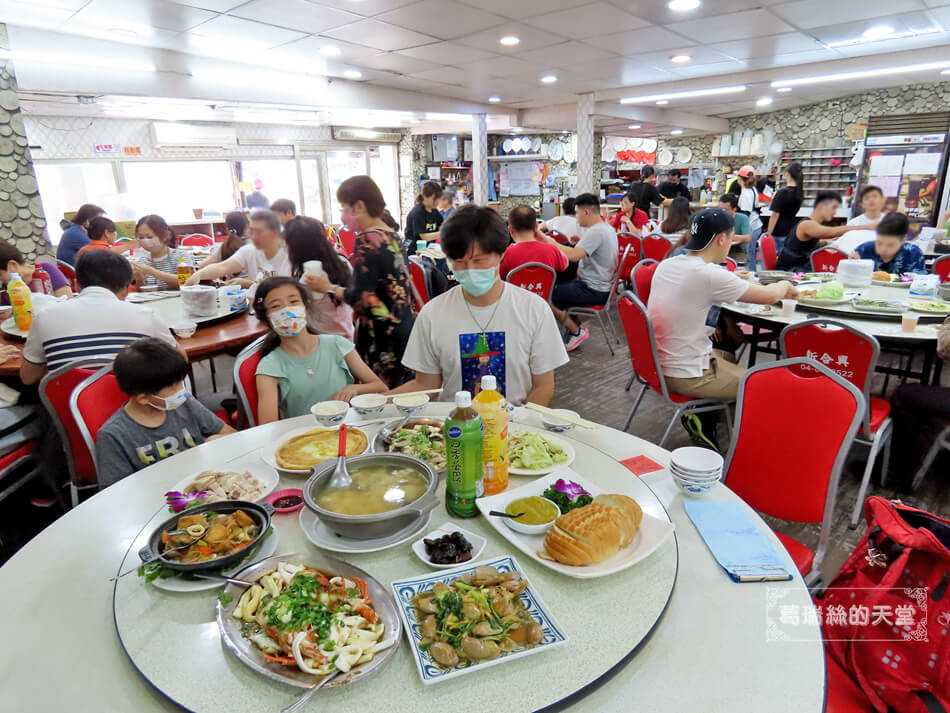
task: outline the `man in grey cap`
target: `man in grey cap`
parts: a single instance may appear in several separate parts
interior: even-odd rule
[[[684,247],[690,252],[661,261],[653,277],[648,310],[654,328],[661,367],[669,388],[674,393],[688,396],[733,401],[737,396],[739,382],[744,372],[729,355],[714,348],[710,338],[716,329],[722,304],[737,301],[759,304],[772,304],[786,297],[793,298],[798,294],[789,281],[783,281],[767,286],[755,285],[720,266],[729,253],[733,237],[734,221],[730,214],[718,207],[697,212],[690,221],[690,235]]]

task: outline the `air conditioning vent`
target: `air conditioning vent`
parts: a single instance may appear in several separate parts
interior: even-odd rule
[[[173,122],[152,122],[151,126],[155,148],[168,147],[224,147],[237,145],[237,136],[234,127],[222,124],[196,124]]]

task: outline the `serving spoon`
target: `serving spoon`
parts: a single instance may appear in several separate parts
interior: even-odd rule
[[[156,556],[148,560],[142,562],[134,567],[111,578],[109,581],[114,581],[119,578],[123,577],[132,572],[137,570],[141,567],[158,561],[164,557],[167,553],[189,547],[199,541],[203,535],[203,532],[202,535],[197,537],[193,540],[181,546],[165,549]]]
[[[338,457],[336,465],[327,486],[329,488],[344,488],[350,486],[353,482],[347,470],[345,462],[346,454],[346,442],[347,428],[345,424],[340,424],[339,435]]]
[[[317,691],[341,672],[336,670],[327,675],[318,683],[303,694],[293,703],[282,709],[280,713],[292,713],[304,706]]]
[[[487,513],[491,516],[508,518],[512,519],[516,519],[521,517],[526,513],[522,512],[514,515],[499,511],[492,510]]]

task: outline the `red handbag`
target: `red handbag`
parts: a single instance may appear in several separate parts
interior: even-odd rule
[[[864,509],[868,530],[816,605],[820,607],[827,652],[856,680],[876,710],[882,713],[936,713],[950,711],[950,591],[950,520],[880,497],[868,497]]]

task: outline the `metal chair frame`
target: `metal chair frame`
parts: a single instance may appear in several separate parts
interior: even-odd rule
[[[615,356],[615,351],[611,343],[611,336],[620,344],[620,340],[617,335],[610,312],[611,308],[619,298],[620,276],[621,267],[631,247],[629,244],[618,258],[611,280],[611,289],[605,302],[601,309],[585,306],[568,307],[566,314],[570,317],[576,316],[585,317],[596,317],[604,335],[611,356]],[[609,335],[607,329],[609,325]]]
[[[98,462],[96,457],[95,436],[90,430],[78,406],[78,399],[83,390],[91,386],[101,379],[112,373],[112,363],[108,363],[78,384],[73,390],[69,399],[69,408],[71,416],[75,420],[84,442],[92,457],[98,474]]]
[[[950,450],[950,422],[935,439],[914,476],[912,482],[912,489],[916,489],[932,465],[940,450]]]

